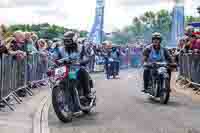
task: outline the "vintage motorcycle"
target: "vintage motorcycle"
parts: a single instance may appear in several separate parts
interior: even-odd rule
[[[170,96],[170,76],[169,71],[171,67],[176,67],[176,64],[171,64],[164,62],[155,62],[157,63],[152,63],[144,64],[144,67],[146,67],[150,69],[150,78],[148,83],[149,85],[147,86],[149,86],[145,93],[148,93],[151,97],[152,98],[160,98],[160,103],[163,104],[167,104],[169,100]]]
[[[60,65],[56,65],[50,69],[47,73],[48,76],[51,83],[52,93],[52,103],[54,110],[56,114],[59,119],[60,120],[65,123],[72,121],[72,119],[76,112],[90,113],[92,109],[96,106],[96,92],[93,87],[93,82],[91,78],[91,76],[88,82],[92,92],[92,98],[89,98],[85,97],[83,91],[79,91],[84,89],[82,89],[78,88],[82,86],[80,86],[79,80],[77,80],[77,74],[80,69],[84,67],[83,63],[77,63],[77,61],[70,59],[62,59],[55,63]]]

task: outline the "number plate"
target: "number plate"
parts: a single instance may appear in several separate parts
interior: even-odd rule
[[[63,76],[66,72],[66,67],[65,66],[55,69],[55,76]]]

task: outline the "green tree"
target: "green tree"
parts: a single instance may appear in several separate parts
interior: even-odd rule
[[[83,30],[81,31],[80,32],[80,37],[87,37],[88,33],[88,31]]]
[[[185,23],[187,24],[193,22],[200,22],[200,17],[188,16],[186,16],[185,19]]]
[[[117,31],[120,33],[113,35],[113,36],[111,40],[116,43],[129,43],[134,42],[139,39],[143,39],[151,41],[151,36],[153,32],[160,32],[164,37],[164,42],[169,39],[169,35],[171,26],[171,16],[169,12],[165,10],[161,10],[155,13],[151,11],[145,12],[144,14],[139,17],[137,17],[133,18],[132,24],[125,27],[124,27],[122,31]]]

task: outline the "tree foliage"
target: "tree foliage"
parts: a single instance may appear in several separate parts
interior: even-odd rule
[[[6,32],[7,32],[7,36],[9,36],[15,31],[19,30],[24,31],[35,32],[39,37],[40,38],[50,39],[57,38],[62,38],[64,33],[65,32],[69,30],[72,30],[80,33],[81,37],[86,37],[88,32],[86,31],[79,31],[75,29],[68,29],[61,26],[55,25],[51,25],[47,23],[43,23],[41,24],[31,24],[33,25],[27,24],[23,24],[9,25],[11,26],[7,27]]]
[[[112,38],[110,39],[115,43],[122,44],[134,42],[138,40],[151,40],[151,34],[154,32],[159,32],[164,35],[164,40],[166,40],[168,39],[171,25],[171,17],[169,12],[165,10],[161,10],[155,13],[151,11],[146,12],[142,15],[139,17],[134,17],[131,25],[126,26],[126,27],[119,31],[119,33],[114,33]]]
[[[172,19],[171,13],[166,10],[161,10],[157,12],[148,11],[138,17],[134,17],[131,24],[124,27],[124,28],[113,33],[112,37],[109,39],[114,42],[112,43],[123,44],[135,42],[138,40],[147,40],[150,44],[151,38],[151,36],[153,32],[160,32],[163,36],[163,46],[164,44],[165,46],[170,38],[171,29]],[[188,23],[195,22],[200,22],[200,18],[199,17],[187,16],[185,18],[185,24],[187,25]]]
[[[186,24],[193,22],[200,22],[200,17],[188,16],[185,17]]]

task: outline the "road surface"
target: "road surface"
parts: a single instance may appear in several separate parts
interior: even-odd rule
[[[105,80],[105,78],[102,74],[94,76],[98,99],[97,104],[96,111],[89,115],[84,115],[79,118],[75,118],[72,123],[66,124],[61,123],[57,118],[52,108],[50,108],[49,115],[49,127],[51,133],[200,133],[200,104],[192,102],[191,98],[173,92],[172,96],[168,105],[162,105],[158,103],[160,102],[150,100],[147,96],[141,93],[142,85],[142,70],[136,69],[121,72],[121,78],[117,80]]]

